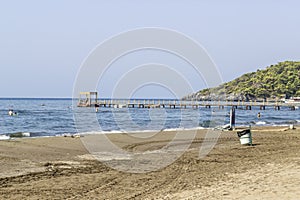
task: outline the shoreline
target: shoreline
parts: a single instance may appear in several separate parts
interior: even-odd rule
[[[3,138],[0,137],[0,141],[12,139],[17,139],[22,138],[26,139],[31,138],[38,138],[59,137],[70,137],[77,136],[81,137],[86,135],[101,134],[105,135],[114,134],[129,134],[150,133],[157,133],[162,131],[165,132],[189,131],[206,130],[212,130],[229,131],[227,130],[222,130],[215,127],[216,128],[202,127],[196,127],[192,128],[173,128],[158,130],[143,130],[125,131],[119,130],[105,131],[97,131],[78,133],[66,133],[54,135],[32,136],[16,136],[8,138],[3,137],[5,136],[9,136],[11,134],[0,134]],[[253,131],[262,130],[271,130],[276,131],[280,129],[284,130],[288,130],[291,124],[290,125],[284,124],[286,125],[271,125],[273,126],[267,125],[264,126],[260,125],[251,125],[251,130]],[[236,126],[235,129],[236,130],[248,129],[250,126]],[[10,133],[13,134],[30,134],[30,132],[18,132],[16,133]],[[293,124],[294,128],[296,129],[300,128],[300,124]]]
[[[236,131],[224,131],[219,135],[217,143],[209,154],[203,158],[199,159],[199,149],[203,143],[207,130],[198,130],[192,143],[183,155],[168,165],[155,171],[150,171],[146,173],[131,173],[114,169],[110,166],[125,166],[129,164],[132,168],[138,166],[138,160],[116,158],[110,154],[100,155],[112,158],[101,162],[90,154],[82,143],[82,139],[95,139],[102,135],[88,135],[82,138],[60,137],[34,138],[20,138],[8,141],[0,141],[0,161],[1,165],[0,180],[0,198],[12,199],[29,198],[43,199],[60,198],[64,199],[69,198],[79,199],[86,198],[111,199],[117,198],[122,199],[186,199],[239,199],[243,197],[250,199],[261,197],[272,199],[296,199],[300,190],[300,163],[299,154],[300,126],[293,130],[289,130],[285,127],[261,127],[253,129],[253,146],[244,146],[240,144]],[[150,161],[152,167],[167,158],[165,152],[159,151],[171,141],[177,133],[181,137],[175,140],[175,151],[188,141],[185,135],[193,134],[193,131],[181,131],[182,134],[175,131],[163,131],[154,135],[150,133],[130,134],[123,133],[109,134],[105,135],[110,141],[120,148],[138,155],[147,152],[141,161],[142,165]],[[150,152],[154,152],[161,156],[161,160],[151,163],[151,156]]]

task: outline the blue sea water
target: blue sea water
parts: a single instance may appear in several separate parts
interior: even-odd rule
[[[229,106],[222,110],[215,108],[210,109],[201,107],[198,109],[169,109],[125,108],[102,108],[96,113],[94,108],[82,108],[72,107],[72,99],[0,99],[0,135],[21,132],[29,132],[32,137],[47,136],[52,136],[64,134],[70,134],[90,132],[95,131],[99,132],[140,131],[170,129],[186,129],[204,127],[212,127],[229,123]],[[256,106],[251,110],[236,109],[236,126],[268,126],[296,124],[300,124],[300,110],[291,111],[289,108],[282,107],[280,111],[270,107],[265,110],[260,110]],[[8,109],[12,109],[19,114],[15,116],[8,116]],[[261,112],[261,119],[257,118],[257,112]],[[82,120],[75,120],[74,116],[79,116]],[[92,119],[93,117],[97,120]]]

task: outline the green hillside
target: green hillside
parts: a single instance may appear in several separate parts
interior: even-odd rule
[[[201,99],[216,98],[222,96],[226,98],[234,99],[253,100],[265,98],[270,98],[274,99],[278,98],[296,96],[300,96],[300,62],[285,61],[287,62],[281,62],[275,65],[272,65],[263,70],[258,70],[255,72],[245,74],[238,78],[232,81],[223,84],[215,88],[207,89],[202,90],[194,94],[188,96],[184,99]]]

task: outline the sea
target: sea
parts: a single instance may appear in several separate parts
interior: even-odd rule
[[[100,107],[96,113],[95,108],[75,107],[72,99],[18,98],[2,98],[0,101],[0,136],[9,135],[19,133],[26,133],[32,137],[42,137],[90,133],[90,132],[105,133],[135,132],[148,131],[188,129],[216,128],[229,123],[229,117],[230,107],[225,107],[225,109],[200,107],[197,109],[187,108],[189,109],[151,108],[116,108]],[[236,109],[236,126],[241,126],[245,127],[252,126],[285,126],[293,124],[300,125],[300,112],[299,108],[293,111],[287,107],[283,107],[279,110],[276,110],[272,107],[267,107],[266,110],[259,110],[259,107],[252,106],[252,110],[247,110],[240,108]],[[7,112],[11,109],[17,114],[13,116],[9,116]],[[261,112],[261,118],[257,117],[258,112]]]

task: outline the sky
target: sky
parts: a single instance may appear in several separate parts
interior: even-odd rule
[[[71,97],[73,92],[73,86],[81,66],[92,50],[104,41],[113,36],[134,29],[148,27],[156,27],[174,30],[193,38],[204,48],[217,67],[224,82],[232,80],[247,72],[252,72],[278,62],[288,60],[300,60],[300,14],[299,10],[300,2],[296,0],[267,0],[239,1],[229,0],[225,1],[219,0],[187,0],[183,1],[173,0],[160,1],[156,0],[149,1],[137,0],[112,0],[108,1],[94,0],[62,0],[42,1],[34,0],[20,1],[12,0],[8,1],[0,0],[0,97]],[[199,77],[193,76],[193,72],[188,70],[186,64],[171,56],[164,53],[144,51],[136,53],[118,61],[98,84],[97,88],[100,93],[100,97],[108,97],[118,78],[123,75],[117,67],[123,66],[136,67],[131,64],[132,60],[140,60],[134,65],[152,62],[150,58],[157,62],[168,63],[173,66],[181,73],[188,71],[184,75],[190,82],[194,91],[205,88],[205,81]],[[172,97],[171,92],[163,89],[154,84],[141,86],[138,91],[132,91],[138,97]],[[157,76],[166,76],[164,73]]]

